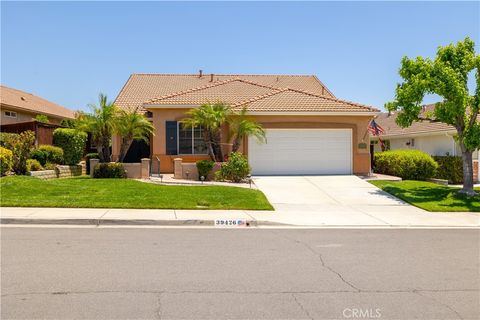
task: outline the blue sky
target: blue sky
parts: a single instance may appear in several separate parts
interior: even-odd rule
[[[113,100],[131,73],[197,73],[200,68],[206,73],[241,73],[316,74],[337,97],[379,107],[393,98],[398,76],[399,63],[402,56],[434,56],[438,46],[455,42],[469,36],[480,45],[480,2],[255,2],[6,2],[1,2],[1,82],[5,85],[31,92],[72,109],[85,109],[88,103],[96,102],[98,92],[106,93]]]

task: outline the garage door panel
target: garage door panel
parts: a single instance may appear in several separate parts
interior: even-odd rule
[[[253,174],[261,175],[276,174],[350,174],[352,165],[352,133],[350,129],[266,129],[267,139],[267,144],[260,144],[253,139],[249,139],[249,161],[252,168]]]

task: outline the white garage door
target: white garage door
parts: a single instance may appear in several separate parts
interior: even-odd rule
[[[250,137],[248,143],[248,158],[254,175],[323,174],[352,174],[352,129],[266,129],[267,140],[267,144],[259,144],[254,138]]]

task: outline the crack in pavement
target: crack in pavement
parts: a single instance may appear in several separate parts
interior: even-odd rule
[[[313,291],[309,290],[299,291],[244,291],[222,290],[182,290],[176,291],[154,290],[102,290],[80,291],[60,291],[26,292],[1,294],[1,297],[7,297],[31,295],[69,295],[92,294],[124,293],[143,294],[221,294],[289,294],[313,294],[336,293],[349,293],[353,294],[364,293],[371,293],[375,294],[388,293],[415,293],[419,294],[421,292],[480,292],[480,289],[444,289],[440,290],[430,289],[412,289],[410,290],[362,290],[358,291],[344,290],[319,290]]]
[[[312,320],[314,319],[310,314],[306,308],[300,303],[294,293],[291,294],[291,295],[293,298],[295,302],[300,308],[307,317],[307,318]]]
[[[276,233],[278,235],[283,238],[303,246],[306,248],[312,253],[320,260],[322,267],[337,275],[338,278],[344,283],[352,288],[357,292],[361,292],[362,290],[357,287],[350,282],[345,279],[342,275],[331,267],[326,264],[323,258],[322,254],[316,251],[309,245],[308,244],[296,239],[293,239],[289,237]]]
[[[158,302],[158,308],[156,309],[155,316],[160,320],[162,319],[162,304],[161,300],[162,296],[162,292],[161,291],[158,295],[157,304]]]
[[[463,320],[463,318],[454,308],[449,305],[438,300],[430,296],[424,295],[422,295],[419,291],[415,290],[412,291],[412,292],[422,297],[424,297],[441,305],[445,307],[451,311],[456,314],[459,319]]]

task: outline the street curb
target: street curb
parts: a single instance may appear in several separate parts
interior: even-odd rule
[[[184,220],[160,220],[138,219],[132,219],[128,220],[124,219],[40,219],[18,218],[0,218],[0,224],[16,224],[20,225],[24,224],[33,225],[88,225],[97,226],[104,225],[108,226],[123,225],[129,226],[133,225],[144,226],[214,226],[214,220],[200,220],[196,219]],[[268,226],[288,226],[287,224],[265,221],[258,221],[252,220],[247,222],[247,227]]]

